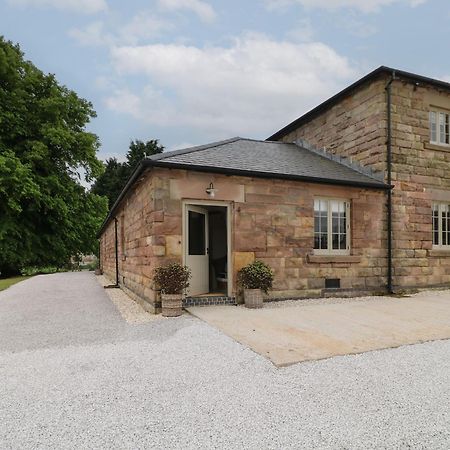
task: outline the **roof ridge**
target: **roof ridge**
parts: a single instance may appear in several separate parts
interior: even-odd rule
[[[245,138],[241,137],[238,139],[247,141],[269,144],[288,145],[292,145],[292,143],[280,141],[270,141],[266,139],[261,139]]]
[[[323,158],[336,162],[349,168],[355,171],[378,181],[384,182],[384,172],[380,171],[376,171],[371,168],[360,164],[354,161],[350,158],[334,154],[327,151],[325,147],[321,148],[317,148],[304,139],[299,138],[293,142],[297,146],[312,152]]]
[[[156,160],[162,160],[174,156],[191,153],[207,149],[216,147],[244,139],[237,136],[235,137],[220,141],[217,141],[207,144],[179,149],[160,153],[145,159]]]

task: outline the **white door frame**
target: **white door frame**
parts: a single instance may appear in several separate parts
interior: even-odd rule
[[[188,248],[187,241],[187,205],[198,206],[218,206],[226,208],[227,228],[227,296],[232,297],[233,277],[232,250],[232,238],[231,240],[232,232],[231,207],[231,202],[221,201],[198,200],[194,199],[184,199],[182,202],[182,245],[183,265],[186,265],[186,253]]]
[[[187,295],[194,296],[207,294],[210,292],[209,261],[209,211],[203,206],[186,204],[187,227],[186,230],[186,249],[185,257],[186,261],[185,264],[189,266],[191,270],[192,277],[190,285],[187,291]],[[188,243],[190,239],[191,233],[195,233],[197,230],[190,227],[189,219],[191,212],[202,216],[204,221],[204,226],[202,239],[203,243],[203,252],[190,254]]]

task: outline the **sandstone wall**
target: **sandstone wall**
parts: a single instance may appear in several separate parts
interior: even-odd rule
[[[350,158],[364,166],[369,166],[378,171],[384,171],[386,160],[386,107],[385,88],[386,80],[381,79],[372,83],[367,83],[338,103],[282,138],[283,142],[293,142],[299,138],[303,138],[315,147],[324,148],[331,153]]]
[[[264,260],[275,270],[274,288],[270,295],[274,297],[293,297],[318,295],[324,287],[326,278],[340,278],[342,288],[378,291],[383,290],[386,282],[385,221],[384,201],[385,193],[380,191],[279,180],[273,180],[208,174],[182,170],[154,169],[130,194],[117,214],[119,221],[124,219],[125,249],[119,248],[120,260],[120,282],[140,298],[145,300],[156,310],[159,306],[157,293],[152,282],[152,271],[157,266],[172,261],[182,262],[182,201],[211,200],[204,190],[212,181],[217,190],[215,200],[229,204],[231,209],[233,296],[236,292],[236,273],[242,266],[256,259]],[[313,233],[314,229],[313,208],[314,196],[341,198],[351,202],[351,256],[326,257],[313,255]],[[105,272],[111,276],[114,270],[113,221],[102,237],[102,265]]]
[[[392,83],[392,178],[393,186],[393,284],[397,289],[450,284],[450,252],[433,249],[431,213],[432,201],[450,201],[450,148],[429,144],[429,110],[434,108],[450,111],[450,94],[431,85],[418,85],[398,79]],[[337,104],[284,137],[282,141],[289,142],[302,138],[319,147],[325,147],[329,152],[349,157],[363,165],[367,165],[376,170],[386,170],[387,108],[385,86],[390,77],[386,76],[370,84],[366,84]]]
[[[394,284],[398,286],[420,286],[450,284],[450,251],[433,250],[432,239],[432,201],[445,201],[450,203],[450,148],[430,144],[429,127],[429,110],[434,108],[450,110],[450,93],[439,90],[432,86],[423,85],[417,86],[397,80],[392,85],[392,134],[393,140],[392,177],[395,187],[393,191]]]

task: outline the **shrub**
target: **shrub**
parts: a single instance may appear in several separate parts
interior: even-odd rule
[[[59,268],[50,266],[46,266],[44,267],[25,267],[21,269],[21,274],[24,276],[30,276],[42,274],[52,274],[61,271]]]
[[[173,263],[155,269],[154,274],[154,280],[159,286],[163,294],[179,294],[189,286],[189,280],[191,276],[191,271],[187,266],[183,266],[177,263]]]
[[[242,268],[238,273],[238,281],[243,288],[248,289],[260,289],[267,293],[270,288],[272,288],[273,281],[274,275],[272,269],[267,265],[263,262],[257,260]]]

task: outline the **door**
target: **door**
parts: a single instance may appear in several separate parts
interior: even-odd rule
[[[209,270],[208,227],[208,211],[204,208],[197,206],[187,205],[186,210],[186,238],[185,242],[186,256],[186,264],[191,270],[192,276],[190,282],[190,286],[186,293],[191,296],[209,293]]]

